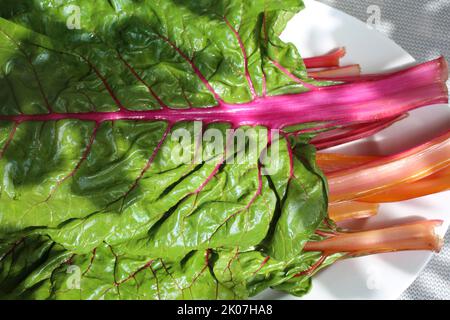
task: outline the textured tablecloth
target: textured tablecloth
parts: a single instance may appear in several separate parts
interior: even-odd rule
[[[441,54],[450,59],[450,0],[317,0],[336,8],[372,25],[378,30],[388,36],[420,62],[434,58]],[[411,286],[401,295],[400,299],[450,299],[450,230],[445,236],[445,244],[440,254],[435,255]]]

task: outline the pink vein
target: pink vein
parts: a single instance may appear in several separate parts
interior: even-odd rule
[[[124,279],[120,280],[122,281],[116,282],[114,284],[115,286],[119,286],[124,283],[133,278],[140,272],[145,269],[151,267],[152,264],[154,260],[151,260],[134,272],[128,276]]]
[[[205,263],[203,267],[200,271],[193,279],[191,283],[188,287],[187,287],[183,289],[187,289],[193,286],[194,284],[198,279],[204,272],[207,268],[208,268],[209,264],[210,249],[207,249],[205,252]]]
[[[317,89],[317,87],[308,83],[307,83],[293,74],[285,68],[278,62],[274,60],[269,58],[269,59],[276,67],[290,78],[296,82],[311,90]],[[268,41],[268,37],[266,19],[266,14],[264,11],[262,19],[262,25],[265,43],[267,45]],[[265,76],[264,78],[264,94],[265,92]]]
[[[289,168],[290,172],[289,175],[289,179],[292,179],[294,176],[294,161],[292,147],[288,137],[286,135],[284,138],[286,142],[288,151],[289,159]]]
[[[261,67],[262,71],[262,96],[265,97],[267,93],[267,82],[266,75],[263,64]],[[262,25],[264,38],[264,42],[267,47],[268,36],[267,34],[266,17],[266,12],[263,13],[262,21]]]
[[[8,147],[12,141],[17,130],[17,128],[19,124],[18,122],[14,122],[13,128],[12,129],[3,147],[0,151],[0,159],[2,159],[4,154],[6,151]]]
[[[223,271],[224,271],[228,270],[230,274],[230,278],[232,282],[233,280],[233,274],[231,269],[231,265],[233,261],[234,260],[238,258],[239,252],[239,247],[236,247],[236,251],[235,253],[227,263],[227,265],[224,269]]]
[[[8,255],[13,253],[16,248],[25,241],[25,237],[22,238],[18,240],[14,243],[12,245],[8,251],[6,252],[1,256],[0,257],[0,262],[4,260]]]
[[[96,252],[97,248],[94,248],[92,252],[92,254],[89,264],[87,268],[83,273],[82,276],[83,274],[83,276],[89,272],[92,266],[96,256]]]
[[[30,66],[37,83],[39,88],[40,93],[43,99],[45,104],[48,111],[48,112],[52,112],[52,109],[46,96],[43,90],[43,88],[40,80],[33,64],[31,60],[26,53],[20,46],[19,43],[2,30],[0,30],[0,32],[6,36],[10,41],[14,43],[14,44],[22,53]]]
[[[61,185],[63,182],[72,177],[73,177],[78,170],[86,159],[89,154],[95,139],[97,133],[100,126],[100,123],[97,122],[90,137],[89,141],[83,153],[81,158],[75,167],[70,173],[60,180],[57,183],[48,196],[45,201],[47,201],[53,196],[56,191]]]
[[[182,92],[185,100],[190,108],[194,107],[193,106],[191,102],[188,98],[185,91],[184,90],[183,88],[182,91]]]
[[[27,60],[28,60],[31,67],[33,73],[35,77],[41,94],[45,104],[48,111],[48,112],[52,112],[53,111],[51,107],[47,97],[44,92],[41,81],[40,80],[36,70],[35,69],[32,63],[27,56]]]
[[[321,266],[328,256],[326,255],[322,255],[317,262],[316,262],[311,266],[307,269],[294,275],[294,277],[307,276],[311,275],[313,273]]]
[[[257,274],[266,264],[269,261],[270,257],[271,256],[267,256],[262,262],[259,266],[253,273],[253,275]]]
[[[140,174],[136,179],[131,187],[124,195],[125,198],[131,191],[135,189],[139,182],[143,177],[146,172],[151,166],[156,156],[159,152],[166,138],[170,131],[171,127],[172,126],[168,125],[162,137],[153,151],[151,155],[146,164],[142,170]]]
[[[257,189],[255,193],[247,205],[246,204],[245,210],[248,210],[251,206],[261,194],[262,190],[262,179],[261,168],[259,164],[258,166],[258,185]],[[240,210],[226,219],[226,221],[227,221],[234,216],[244,210]]]
[[[189,63],[195,73],[219,103],[219,105],[222,101],[222,100],[215,90],[213,88],[209,82],[198,68],[194,63],[185,53],[166,37],[161,35],[159,35],[159,37],[172,47],[185,61]]]
[[[127,110],[122,104],[113,91],[106,79],[100,72],[90,61],[83,57],[82,57],[89,65],[97,76],[102,82],[104,86],[115,103],[121,111]]]
[[[158,300],[161,300],[160,290],[159,285],[159,281],[156,273],[152,266],[150,265],[149,267],[155,279],[156,287],[157,292]]]
[[[247,80],[253,98],[256,98],[256,91],[254,85],[252,81],[248,67],[248,59],[245,47],[241,37],[238,32],[231,24],[224,15],[224,21],[234,34],[239,44],[243,57],[244,60],[245,76]]]
[[[212,179],[218,172],[220,168],[225,161],[226,159],[226,154],[227,146],[228,146],[230,142],[228,139],[224,147],[224,152],[223,156],[220,160],[216,165],[213,170],[203,183],[193,192],[196,194],[200,193],[204,188]]]
[[[145,85],[150,93],[157,101],[162,108],[167,108],[167,106],[154,91],[150,85],[148,85],[144,79],[142,79],[136,71],[122,56],[118,51],[118,56],[119,58],[136,78],[137,79],[143,84]]]
[[[256,201],[257,197],[261,195],[262,189],[262,179],[261,168],[259,164],[258,167],[258,187],[254,195],[248,204],[247,203],[246,209],[249,209],[252,204]]]
[[[221,158],[221,159],[216,165],[213,170],[205,180],[194,192],[196,194],[200,193],[204,188],[212,179],[217,173],[224,162],[225,160],[225,156]]]
[[[269,58],[272,63],[281,71],[290,78],[294,81],[298,83],[311,90],[313,90],[317,89],[317,87],[304,81],[293,74],[288,70],[285,68],[278,62],[274,60]]]
[[[268,38],[267,28],[266,19],[266,13],[265,11],[263,12],[262,21],[263,34],[264,36],[265,44],[267,44]]]
[[[247,204],[245,208],[243,209],[238,210],[227,217],[225,219],[211,234],[208,239],[211,240],[214,235],[218,232],[218,230],[230,220],[237,215],[242,212],[249,209],[251,206],[261,194],[262,192],[262,179],[261,168],[259,164],[258,165],[258,185],[257,189],[255,193]]]
[[[262,97],[266,97],[267,93],[267,83],[266,74],[263,67],[261,67],[262,71]]]

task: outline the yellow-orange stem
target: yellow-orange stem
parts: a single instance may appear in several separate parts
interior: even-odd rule
[[[308,251],[317,251],[321,252],[325,255],[330,255],[336,253],[348,253],[349,256],[355,256],[386,252],[412,250],[424,250],[439,251],[442,245],[442,239],[435,233],[435,228],[443,223],[439,220],[425,220],[416,222],[374,230],[354,232],[338,232],[334,235],[319,241],[311,241],[306,244],[303,250]]]
[[[370,217],[376,215],[378,211],[379,205],[375,203],[370,203],[354,201],[346,201],[344,202],[330,203],[328,207],[328,214],[329,218],[336,222],[340,222],[346,220],[353,219],[357,219]]]

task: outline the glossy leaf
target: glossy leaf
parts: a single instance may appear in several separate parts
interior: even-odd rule
[[[337,86],[309,78],[304,64],[295,47],[280,40],[279,35],[293,15],[303,8],[303,1],[245,1],[111,0],[87,1],[32,0],[27,2],[7,1],[0,9],[0,275],[2,297],[32,299],[209,299],[247,298],[271,287],[298,295],[308,292],[312,272],[342,256],[339,252],[325,260],[317,253],[302,250],[306,244],[318,238],[315,232],[326,216],[328,195],[326,181],[315,161],[315,148],[306,143],[317,131],[350,126],[374,120],[388,122],[412,109],[447,100],[445,59],[441,58],[368,82]],[[229,128],[248,131],[241,149],[228,153],[228,147],[236,143],[223,138],[214,154],[203,154],[210,146],[208,141],[196,139],[205,131],[213,128],[225,138]],[[268,157],[245,155],[240,163],[227,163],[227,158],[247,149],[253,142],[267,152]],[[311,132],[293,138],[287,135],[272,137],[269,129],[279,130],[296,125],[308,126]],[[192,161],[179,161],[179,138],[175,133],[181,129],[191,137],[182,153]],[[69,25],[78,8],[80,25]],[[269,158],[278,146],[279,158]],[[379,108],[387,101],[392,102],[387,109]]]

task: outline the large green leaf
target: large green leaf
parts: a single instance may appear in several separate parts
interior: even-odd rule
[[[213,108],[221,101],[237,104],[249,101],[258,96],[307,91],[306,87],[285,74],[273,61],[309,83],[302,60],[294,47],[277,38],[290,17],[304,7],[302,1],[179,1],[175,0],[143,1],[35,0],[22,3],[7,0],[0,10],[0,118],[0,185],[1,292],[4,297],[97,299],[170,298],[246,298],[272,286],[297,294],[307,292],[309,276],[292,279],[295,274],[307,268],[319,258],[317,253],[304,254],[302,248],[325,216],[327,205],[326,182],[316,166],[313,147],[301,144],[292,155],[292,139],[282,136],[262,145],[271,154],[277,141],[279,157],[264,164],[259,157],[245,156],[241,164],[224,162],[228,141],[222,141],[214,154],[207,154],[198,162],[180,162],[172,156],[179,143],[172,134],[182,128],[195,138],[198,123],[137,120],[86,121],[75,116],[63,119],[38,121],[36,115],[58,116],[129,110],[153,110],[163,108]],[[68,29],[66,23],[73,13],[73,5],[80,9],[80,29]],[[208,141],[188,143],[187,153],[195,159],[198,150],[208,150]],[[225,137],[230,123],[204,124],[203,130],[214,128]],[[71,270],[81,270],[80,286],[66,287],[74,279]],[[268,137],[268,127],[242,128],[255,131],[257,136]],[[7,121],[23,115],[31,116],[25,121]],[[244,149],[256,138],[249,133]],[[237,251],[242,264],[233,263]],[[267,166],[274,166],[279,169],[271,173]],[[226,266],[231,274],[221,271]]]

